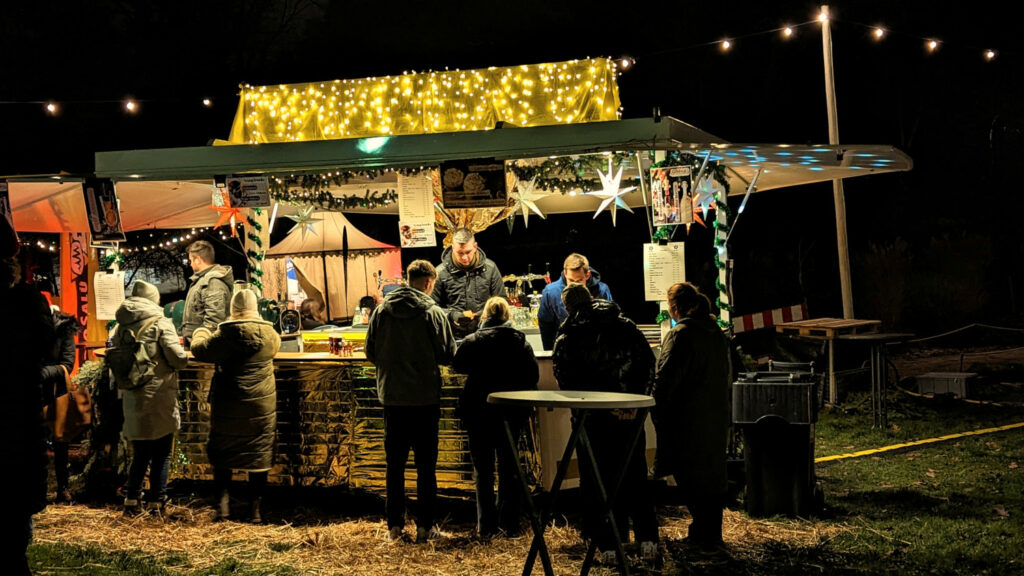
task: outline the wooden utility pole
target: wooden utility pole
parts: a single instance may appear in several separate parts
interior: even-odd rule
[[[837,236],[838,257],[843,307],[843,318],[848,319],[854,318],[852,291],[848,246],[845,203],[843,184],[841,179],[834,179],[833,183]],[[830,14],[828,5],[821,5],[823,50],[828,120],[829,124],[829,145],[839,145],[839,139],[837,112],[830,27]]]

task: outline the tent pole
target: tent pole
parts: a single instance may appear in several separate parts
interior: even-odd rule
[[[321,251],[322,264],[324,277],[324,298],[326,310],[326,318],[329,323],[332,318],[330,307],[330,300],[328,287],[328,283],[326,261],[326,252]]]

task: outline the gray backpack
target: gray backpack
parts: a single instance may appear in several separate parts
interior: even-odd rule
[[[150,382],[155,375],[156,361],[150,357],[146,344],[157,340],[147,340],[140,337],[161,318],[157,316],[143,324],[137,332],[123,327],[118,328],[115,346],[107,351],[106,356],[108,366],[111,370],[118,388],[124,390],[130,390],[138,388]]]

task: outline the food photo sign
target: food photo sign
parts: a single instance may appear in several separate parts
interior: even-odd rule
[[[465,208],[504,207],[507,203],[507,194],[504,162],[490,157],[480,159],[456,160],[441,163],[440,170],[443,203],[446,208]]]

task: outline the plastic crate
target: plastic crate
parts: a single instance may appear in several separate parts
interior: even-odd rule
[[[974,373],[952,372],[930,372],[917,376],[918,389],[919,393],[926,394],[943,395],[950,394],[956,397],[963,398],[968,398],[968,381],[978,375]]]

